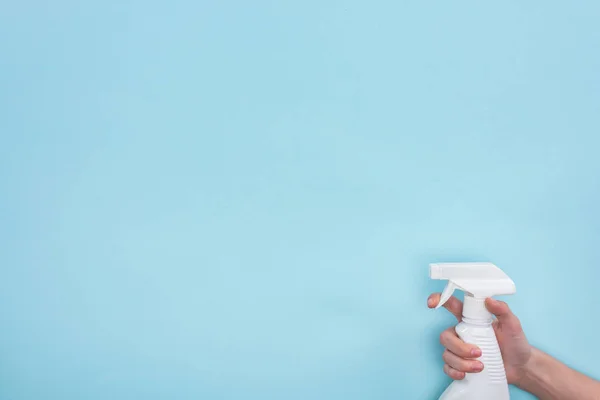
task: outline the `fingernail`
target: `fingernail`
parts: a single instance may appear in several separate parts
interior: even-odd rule
[[[433,299],[429,298],[427,301],[428,306],[432,307],[433,305]]]
[[[475,349],[472,349],[470,353],[471,353],[472,356],[477,357],[481,356],[481,350],[477,348],[473,348]]]
[[[484,366],[483,365],[481,362],[475,362],[473,365],[473,371],[477,371],[478,372],[482,371]]]

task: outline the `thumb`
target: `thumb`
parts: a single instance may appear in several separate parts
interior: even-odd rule
[[[509,307],[505,302],[496,300],[491,298],[487,298],[485,302],[486,307],[488,311],[495,315],[499,322],[504,323],[510,323],[515,317]]]

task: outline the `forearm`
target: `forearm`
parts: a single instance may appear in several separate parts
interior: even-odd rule
[[[519,381],[517,386],[524,390],[533,394],[542,400],[567,400],[571,399],[584,400],[600,400],[600,382],[594,380],[570,368],[548,355],[537,349],[533,349],[532,357],[525,368],[525,372],[523,378]]]

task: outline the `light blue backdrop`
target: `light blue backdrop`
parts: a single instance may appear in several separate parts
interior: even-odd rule
[[[426,295],[442,287],[427,278],[428,262],[491,260],[515,280],[519,294],[507,299],[522,320],[531,342],[600,379],[597,312],[600,275],[600,30],[598,1],[465,1],[109,1],[3,2],[0,13],[0,398],[13,400],[130,399],[419,399],[434,400],[449,382],[443,374],[437,335],[454,321],[446,312],[426,309]],[[531,398],[514,389],[513,399]]]

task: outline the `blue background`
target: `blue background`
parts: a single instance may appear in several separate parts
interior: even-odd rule
[[[427,263],[439,261],[494,261],[516,281],[518,293],[507,299],[521,319],[531,342],[582,371],[599,379],[600,348],[596,340],[600,247],[600,51],[600,4],[596,1],[559,2],[403,1],[109,1],[3,2],[0,13],[0,399],[436,399],[450,381],[443,374],[438,333],[455,322],[447,312],[426,309],[426,296],[443,285],[428,280]],[[514,389],[513,399],[532,398]]]

